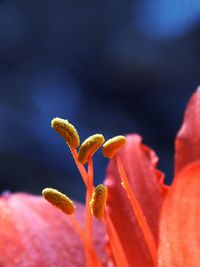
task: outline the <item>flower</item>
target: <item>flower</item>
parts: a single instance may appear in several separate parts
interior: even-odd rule
[[[103,185],[93,186],[93,168],[92,155],[103,145],[104,137],[99,134],[93,135],[83,142],[78,153],[76,149],[80,142],[78,134],[74,126],[65,120],[57,118],[52,121],[52,126],[65,140],[69,146],[87,189],[86,198],[86,206],[77,202],[73,202],[63,194],[53,189],[45,189],[42,194],[49,202],[63,211],[55,208],[47,202],[43,198],[21,193],[13,194],[3,194],[0,199],[0,267],[66,267],[90,267],[94,266],[121,267],[161,267],[182,266],[191,267],[198,266],[200,261],[200,209],[198,205],[200,198],[200,88],[193,95],[186,109],[183,124],[176,138],[175,147],[175,177],[171,186],[165,186],[164,181],[164,175],[156,168],[158,159],[154,151],[142,144],[142,138],[136,134],[131,134],[125,137],[117,136],[107,141],[103,146],[103,154],[110,158],[107,174]],[[91,214],[96,215],[97,219],[93,218]],[[87,170],[84,164],[88,165]]]
[[[175,154],[175,177],[172,186],[166,199],[164,202],[161,214],[160,223],[159,254],[159,267],[176,266],[176,267],[183,266],[190,267],[195,266],[199,266],[200,258],[200,235],[199,231],[200,221],[200,211],[198,206],[200,199],[200,116],[200,88],[198,88],[191,98],[186,110],[183,124],[177,136],[175,144],[176,153]]]

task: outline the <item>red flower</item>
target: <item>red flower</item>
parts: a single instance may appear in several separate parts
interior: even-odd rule
[[[0,267],[50,267],[105,266],[130,267],[134,266],[141,267],[183,267],[195,267],[199,265],[200,259],[200,211],[198,204],[200,197],[200,93],[198,89],[192,97],[187,107],[183,125],[176,138],[175,169],[175,176],[172,186],[168,187],[163,184],[163,174],[156,169],[158,159],[155,153],[143,144],[140,136],[133,134],[127,136],[125,145],[118,153],[117,150],[123,145],[124,139],[120,137],[108,144],[108,153],[114,152],[110,161],[105,181],[108,190],[107,201],[104,214],[103,213],[106,195],[105,187],[101,186],[96,189],[91,205],[94,215],[101,220],[92,219],[89,206],[93,189],[93,168],[91,159],[94,152],[101,146],[104,141],[102,135],[95,135],[91,137],[82,144],[78,155],[75,148],[79,145],[79,138],[72,125],[68,124],[72,128],[64,129],[64,120],[60,120],[58,129],[56,124],[52,125],[67,141],[87,188],[86,207],[86,219],[84,215],[84,205],[76,203],[77,208],[75,214],[67,216],[41,198],[25,194],[13,194],[3,195],[0,199]],[[54,204],[60,207],[66,213],[62,193],[53,200]],[[88,171],[84,168],[83,163],[88,163]],[[74,133],[76,139],[70,140]],[[107,156],[106,147],[103,152]],[[92,222],[95,224],[92,231]]]
[[[184,118],[183,124],[177,136],[176,141],[175,166],[175,177],[171,188],[162,208],[160,223],[159,244],[159,267],[166,267],[171,266],[180,267],[184,266],[189,267],[199,266],[200,260],[200,234],[199,230],[200,224],[200,209],[198,205],[200,200],[200,90],[198,89],[193,95],[187,107]]]

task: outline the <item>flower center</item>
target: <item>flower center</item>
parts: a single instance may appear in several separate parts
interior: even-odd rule
[[[73,216],[75,209],[73,202],[65,195],[54,189],[48,188],[43,190],[43,197],[52,204],[60,209],[64,212],[69,215],[70,221],[83,243],[85,248],[87,265],[89,267],[103,267],[102,263],[95,251],[93,241],[93,220],[92,215],[103,222],[107,231],[109,238],[109,243],[112,254],[112,257],[118,267],[131,267],[129,263],[117,232],[105,207],[108,192],[106,186],[101,184],[94,188],[93,175],[93,162],[92,158],[95,152],[103,145],[102,153],[105,157],[112,158],[116,161],[121,180],[122,185],[127,195],[127,199],[130,203],[134,214],[140,227],[155,266],[156,266],[157,256],[157,251],[154,238],[138,201],[126,175],[121,159],[117,153],[126,143],[126,138],[123,136],[117,136],[104,143],[104,138],[102,134],[96,134],[89,137],[82,143],[78,153],[77,148],[79,146],[80,140],[78,133],[74,126],[67,121],[59,118],[52,119],[51,125],[65,140],[69,147],[77,167],[81,175],[86,187],[86,211],[85,228],[83,229]],[[87,164],[87,170],[84,165],[84,164]]]

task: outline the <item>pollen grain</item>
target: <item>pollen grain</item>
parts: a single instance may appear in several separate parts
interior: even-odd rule
[[[98,219],[99,219],[103,218],[104,212],[105,207],[107,198],[107,187],[102,184],[99,184],[94,190],[92,196],[92,198],[90,202],[91,211],[94,216]]]
[[[76,148],[78,147],[80,143],[80,139],[77,131],[73,125],[67,120],[56,117],[51,122],[51,124],[52,128],[64,138],[66,142],[69,146],[70,147]]]
[[[110,139],[103,145],[102,152],[105,157],[110,158],[114,157],[119,150],[125,145],[126,141],[126,137],[121,135],[117,136],[116,136]]]
[[[75,206],[73,202],[64,194],[55,189],[51,188],[45,188],[44,190],[43,188],[42,194],[45,199],[53,205],[61,210],[65,213],[69,215],[72,215],[74,212],[76,207]]]
[[[91,158],[96,151],[102,146],[105,140],[103,135],[101,134],[94,134],[86,139],[81,145],[78,156],[78,160],[83,164],[87,163]]]

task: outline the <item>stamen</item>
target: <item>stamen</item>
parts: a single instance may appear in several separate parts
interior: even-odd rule
[[[93,241],[92,222],[92,218],[89,205],[89,202],[91,198],[93,189],[93,163],[92,158],[89,159],[88,164],[88,173],[82,163],[79,162],[78,158],[78,154],[76,148],[72,148],[71,146],[70,150],[71,152],[77,167],[81,175],[86,187],[86,225],[85,223],[86,231],[87,241],[90,246],[93,246]]]
[[[81,162],[83,164],[87,163],[89,160],[97,150],[101,147],[105,140],[103,135],[101,134],[94,134],[86,139],[82,144],[79,151],[78,158],[79,162]]]
[[[54,129],[63,137],[69,146],[71,152],[80,173],[86,186],[87,191],[86,194],[86,229],[83,230],[72,214],[75,212],[75,206],[71,200],[65,195],[55,189],[49,188],[44,189],[42,193],[45,199],[69,215],[70,220],[80,238],[84,244],[86,251],[86,255],[87,267],[103,267],[103,266],[94,249],[93,243],[92,220],[91,212],[97,218],[103,220],[109,234],[112,253],[118,267],[130,267],[124,250],[116,230],[108,214],[105,210],[107,195],[107,187],[101,184],[97,186],[93,192],[94,185],[93,184],[93,164],[92,157],[95,152],[102,146],[105,141],[103,135],[99,134],[92,135],[83,142],[78,153],[76,148],[79,146],[80,142],[79,136],[74,126],[66,120],[59,118],[54,118],[51,124]],[[104,156],[110,158],[115,157],[120,175],[121,175],[122,183],[127,193],[139,224],[143,233],[153,260],[156,266],[156,249],[154,240],[151,232],[140,207],[134,194],[129,184],[122,165],[119,158],[115,154],[123,147],[126,142],[126,138],[123,136],[116,136],[105,143],[102,150]],[[84,163],[88,163],[88,169],[84,168]]]
[[[107,198],[107,187],[102,184],[100,184],[95,188],[93,192],[91,201],[90,202],[91,211],[94,216],[98,219],[101,219],[103,216]]]
[[[66,141],[69,146],[70,150],[75,162],[78,169],[82,177],[87,189],[86,198],[86,227],[85,232],[78,223],[73,216],[69,216],[71,222],[84,244],[86,251],[86,255],[87,267],[92,267],[96,266],[99,267],[103,267],[103,266],[93,247],[92,217],[90,210],[89,201],[91,200],[93,188],[93,166],[92,157],[93,155],[103,143],[104,139],[103,135],[98,134],[94,135],[89,138],[83,143],[78,155],[76,148],[79,146],[80,141],[79,136],[74,126],[67,121],[59,118],[52,119],[52,126]],[[66,196],[54,189],[48,188],[43,190],[43,196],[52,204],[59,208],[63,211],[68,214],[72,214],[72,212],[66,210],[65,204],[71,203],[67,200],[71,201]],[[83,164],[88,162],[88,173]],[[80,153],[80,160],[78,157]]]
[[[126,142],[126,138],[124,136],[120,135],[115,137],[114,137],[108,140],[103,146],[102,151],[104,156],[108,158],[112,158],[125,144]]]
[[[91,157],[88,163],[88,172],[86,172],[86,170],[82,163],[79,162],[78,158],[78,154],[76,148],[72,148],[71,146],[70,150],[71,152],[77,167],[81,175],[86,187],[86,221],[85,228],[86,226],[85,233],[85,234],[87,238],[87,246],[89,246],[93,247],[93,241],[92,222],[92,218],[89,205],[89,202],[91,198],[93,189],[93,162]],[[90,260],[87,255],[87,266],[94,266],[89,264]]]
[[[75,210],[75,206],[71,200],[65,195],[55,189],[51,188],[45,188],[42,192],[43,197],[49,202],[53,205],[61,210],[68,215],[70,215],[69,217],[70,221],[80,238],[84,244],[86,250],[87,262],[87,267],[91,267],[95,266],[102,267],[101,261],[99,259],[91,243],[89,242],[85,233],[78,222],[76,220],[73,215],[73,214]]]
[[[60,209],[61,210],[65,213],[69,215],[73,214],[76,208],[73,202],[65,195],[55,189],[51,188],[45,188],[42,192],[43,197],[49,202],[53,205]]]
[[[142,210],[135,194],[131,187],[125,172],[123,165],[119,156],[115,156],[116,164],[117,162],[118,169],[122,182],[123,187],[125,190],[135,215],[138,223],[142,232],[147,245],[149,249],[149,251],[155,266],[157,266],[157,250],[155,240],[147,221],[145,216]]]
[[[78,147],[80,143],[80,139],[77,131],[73,125],[68,122],[68,120],[65,120],[57,117],[52,120],[51,123],[52,128],[56,130],[65,140],[69,146],[70,147],[74,147],[74,148]]]

